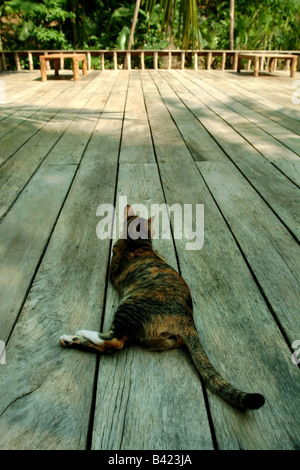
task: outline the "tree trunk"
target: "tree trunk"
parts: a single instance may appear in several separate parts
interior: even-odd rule
[[[134,34],[136,27],[139,10],[141,2],[141,0],[136,0],[135,10],[134,13],[131,28],[130,34],[127,47],[127,50],[131,50],[134,38]],[[127,56],[125,59],[125,70],[127,67]]]
[[[234,16],[235,4],[235,0],[230,0],[230,49],[233,50],[234,50]]]

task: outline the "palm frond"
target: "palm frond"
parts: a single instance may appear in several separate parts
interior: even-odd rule
[[[144,0],[145,9],[150,15],[153,13],[155,5],[159,2],[160,8],[161,25],[163,30],[167,31],[169,27],[173,28],[174,11],[178,11],[181,28],[181,32],[182,48],[185,49],[199,47],[201,37],[200,32],[198,16],[197,0],[161,0],[158,2],[155,0]]]

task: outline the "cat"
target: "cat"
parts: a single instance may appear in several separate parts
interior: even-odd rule
[[[151,350],[162,351],[183,346],[187,348],[200,375],[209,389],[232,405],[240,409],[259,409],[264,403],[264,396],[258,393],[247,393],[239,390],[226,381],[215,369],[208,358],[201,344],[193,319],[193,308],[192,299],[189,287],[179,273],[172,268],[152,246],[153,228],[153,218],[145,219],[137,216],[131,206],[126,206],[124,213],[124,221],[123,232],[119,240],[113,245],[113,253],[110,266],[110,279],[120,294],[122,300],[116,311],[111,330],[106,333],[99,333],[94,331],[80,330],[74,335],[61,335],[60,342],[63,347],[73,346],[87,349],[92,349],[105,353],[110,353],[123,348],[125,344],[134,343]]]

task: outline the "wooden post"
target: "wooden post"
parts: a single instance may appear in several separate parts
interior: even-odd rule
[[[89,70],[90,72],[91,68],[91,53],[89,52],[87,52],[87,70]]]
[[[259,68],[260,60],[259,56],[255,56],[254,65],[254,76],[257,77],[259,76]]]
[[[113,54],[113,65],[115,72],[117,69],[117,52],[114,51]]]
[[[222,52],[222,61],[221,70],[224,71],[226,66],[226,52]]]
[[[274,69],[275,58],[270,58],[269,63],[269,72],[272,73]]]
[[[73,71],[74,81],[80,80],[79,79],[79,72],[78,61],[76,57],[73,57]]]
[[[212,58],[212,52],[208,52],[207,59],[207,70],[210,70],[211,66]]]
[[[144,70],[145,68],[144,56],[144,52],[142,50],[140,58],[141,62],[141,70]]]
[[[46,64],[46,60],[41,56],[40,55],[40,60],[41,76],[41,81],[45,82],[46,80],[47,82],[47,75]]]
[[[172,67],[172,54],[170,50],[168,53],[168,69],[169,71]]]
[[[158,52],[156,51],[154,51],[154,69],[157,70],[158,70]]]
[[[264,69],[264,59],[265,59],[263,55],[261,58],[260,56],[260,70],[263,71]]]
[[[3,71],[6,71],[7,70],[6,61],[5,54],[3,51],[1,55],[1,59],[2,67]]]
[[[59,67],[60,59],[54,59],[54,64],[55,76],[58,76],[59,74]]]
[[[104,52],[101,52],[100,56],[101,58],[101,70],[104,71],[105,69],[105,59]]]
[[[45,64],[46,70],[51,70],[51,68],[50,61],[45,61]],[[48,53],[46,52],[44,52],[44,55],[48,55]]]
[[[296,57],[292,59],[291,71],[290,72],[290,77],[294,78],[296,74],[297,67],[298,57]]]
[[[282,67],[282,59],[278,59],[277,61],[277,65],[280,70]]]
[[[64,59],[62,55],[60,58],[60,70],[64,70]]]
[[[17,71],[21,71],[22,70],[20,60],[19,54],[16,51],[14,54],[16,67]]]
[[[28,52],[28,58],[29,66],[29,70],[32,71],[34,70],[33,64],[33,60],[32,53],[30,52]]]
[[[181,54],[181,69],[184,70],[185,60],[185,52],[182,51]]]
[[[238,63],[238,54],[236,51],[234,54],[233,66],[233,70],[236,71],[237,71]]]
[[[84,77],[86,75],[87,75],[88,68],[88,64],[86,59],[85,57],[82,61],[82,69]]]
[[[130,70],[131,70],[131,52],[129,51],[127,52],[126,53],[127,69]]]
[[[248,60],[247,63],[247,71],[250,71],[251,65],[251,60]]]
[[[194,52],[194,70],[198,70],[198,53],[196,52]]]
[[[242,65],[242,59],[240,58],[238,58],[237,71],[239,73],[240,73]]]

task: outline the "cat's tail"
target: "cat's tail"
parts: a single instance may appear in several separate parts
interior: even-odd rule
[[[187,328],[182,335],[182,337],[189,351],[197,369],[208,388],[213,392],[234,406],[243,409],[258,409],[264,404],[265,400],[262,394],[256,393],[247,393],[239,390],[232,385],[221,376],[214,368],[206,354],[202,346],[196,329],[193,327],[191,328]]]

